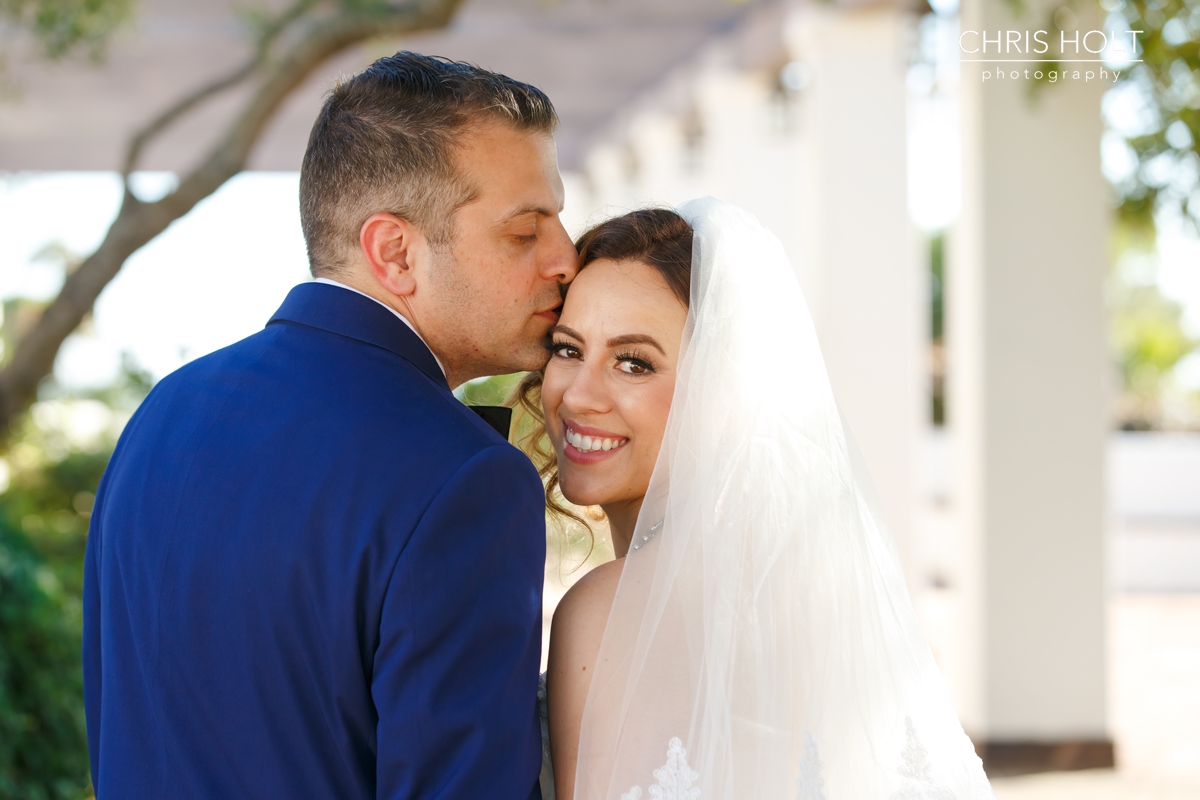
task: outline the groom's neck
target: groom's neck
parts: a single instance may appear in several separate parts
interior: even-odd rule
[[[340,273],[321,277],[334,281],[370,297],[389,308],[402,317],[422,340],[434,355],[446,376],[449,386],[454,388],[478,376],[473,374],[464,376],[438,350],[422,327],[416,315],[404,299],[388,291],[374,280],[355,273]]]
[[[335,281],[371,297],[392,309],[402,316],[416,328],[410,313],[398,297],[394,296],[375,281],[353,272],[335,274],[327,276],[329,280]]]

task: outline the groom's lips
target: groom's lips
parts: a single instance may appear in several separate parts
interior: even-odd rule
[[[543,318],[551,322],[551,324],[556,324],[559,320],[562,307],[561,303],[560,305],[554,307],[537,313],[535,316]]]

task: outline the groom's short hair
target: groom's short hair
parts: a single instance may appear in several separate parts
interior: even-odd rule
[[[347,256],[359,247],[360,226],[373,214],[387,211],[416,225],[436,248],[452,242],[454,210],[470,201],[477,190],[457,170],[453,150],[461,134],[472,124],[493,120],[524,130],[552,133],[558,120],[549,98],[538,88],[465,63],[403,51],[378,60],[364,71],[338,83],[326,101],[313,127],[301,170],[300,189],[301,220],[313,276],[336,274],[347,265]]]

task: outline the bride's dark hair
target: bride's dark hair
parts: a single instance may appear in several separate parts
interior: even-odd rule
[[[685,307],[689,306],[693,241],[693,229],[679,214],[667,209],[642,209],[609,219],[593,227],[580,236],[576,243],[580,271],[595,260],[632,261],[651,267],[661,275],[672,292]],[[587,522],[561,502],[555,495],[559,482],[557,456],[547,437],[541,401],[541,390],[544,370],[527,373],[514,392],[513,403],[533,419],[532,429],[520,442],[533,461],[544,481],[547,509],[554,518],[575,520],[591,531]]]

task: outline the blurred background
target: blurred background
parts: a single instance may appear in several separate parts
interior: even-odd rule
[[[613,213],[711,194],[754,211],[784,242],[809,300],[836,393],[877,483],[921,618],[963,720],[1002,798],[1200,798],[1200,156],[1200,2],[1196,0],[936,0],[932,6],[907,2],[758,0],[0,0],[0,430],[0,798],[82,798],[90,796],[79,662],[81,565],[94,490],[121,428],[155,381],[182,364],[260,329],[292,285],[309,279],[297,207],[298,168],[315,110],[336,80],[401,47],[473,62],[541,86],[562,115],[557,147],[568,194],[564,219],[572,235]],[[548,531],[546,612],[590,565],[611,556],[602,520],[593,518],[596,545],[583,529]],[[1050,53],[969,51],[1007,31],[1048,31]],[[517,376],[499,376],[459,389],[468,402],[503,402]]]

